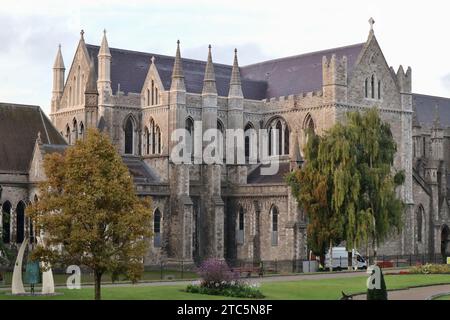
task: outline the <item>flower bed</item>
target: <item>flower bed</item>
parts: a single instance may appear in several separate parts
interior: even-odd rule
[[[437,264],[424,264],[426,265],[421,265],[413,267],[408,271],[412,274],[450,274],[450,265],[446,265],[442,264],[443,265]]]
[[[232,271],[224,260],[210,259],[202,263],[199,269],[198,273],[201,279],[200,281],[187,286],[186,291],[192,293],[208,294],[242,298],[264,298],[264,296],[259,289],[259,284],[255,283],[250,283],[239,279],[239,274]]]
[[[257,299],[264,298],[264,296],[259,289],[259,284],[253,283],[247,283],[243,281],[230,281],[232,282],[211,283],[206,285],[202,282],[198,284],[188,285],[186,291],[192,293],[206,294],[213,295],[218,295],[231,297],[246,298],[253,298]]]

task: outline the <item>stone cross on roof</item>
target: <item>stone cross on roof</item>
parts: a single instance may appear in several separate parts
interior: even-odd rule
[[[370,26],[370,29],[372,32],[373,28],[374,23],[375,25],[375,20],[371,17],[368,22],[369,22]]]

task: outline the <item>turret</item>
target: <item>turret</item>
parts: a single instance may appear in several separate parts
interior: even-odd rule
[[[216,82],[214,68],[212,60],[211,49],[211,45],[209,45],[208,50],[208,56],[206,65],[203,84],[202,97],[202,112],[203,132],[209,129],[217,129],[217,95]]]
[[[186,104],[186,92],[184,79],[184,75],[181,56],[180,49],[180,42],[178,39],[175,58],[172,73],[171,85],[169,95],[169,119],[170,117],[169,126],[169,132],[172,132],[177,129],[185,128],[185,122],[187,117]],[[169,149],[169,153],[176,143],[170,140]]]
[[[325,102],[347,102],[347,78],[348,72],[347,61],[347,57],[345,56],[340,59],[339,60],[334,53],[329,60],[325,55],[322,60],[323,78],[323,95]]]
[[[51,112],[53,113],[57,111],[59,107],[60,100],[63,94],[64,86],[65,72],[65,68],[63,58],[61,51],[61,45],[59,45],[57,53],[53,67],[53,89],[52,93]]]
[[[242,93],[241,80],[239,68],[237,56],[237,49],[235,49],[234,55],[234,59],[231,76],[229,92],[228,97],[228,127],[232,129],[243,129],[243,102],[244,98]]]
[[[443,154],[444,148],[443,144],[444,140],[443,134],[443,130],[441,126],[440,120],[439,109],[437,105],[435,107],[435,113],[434,117],[433,126],[431,130],[431,143],[432,155],[432,159],[436,161],[440,161],[444,159]]]
[[[106,30],[104,30],[103,38],[102,41],[101,46],[99,50],[98,57],[98,72],[97,89],[101,97],[106,93],[112,95],[111,82],[111,55],[108,43],[106,36]]]
[[[243,94],[242,90],[240,73],[239,68],[237,54],[237,49],[235,49],[234,52],[234,58],[231,76],[230,83],[230,87],[228,97],[230,99],[236,98],[242,100],[243,98]]]
[[[179,92],[186,92],[184,78],[184,74],[182,64],[180,49],[180,42],[178,39],[177,43],[177,47],[175,59],[172,74],[172,79],[170,91]]]
[[[402,65],[401,64],[396,74],[397,80],[398,85],[401,93],[411,93],[412,91],[412,83],[411,79],[412,75],[412,70],[409,66],[405,74],[405,72]]]
[[[233,163],[242,164],[245,160],[244,134],[243,129],[244,124],[243,111],[244,98],[242,90],[240,73],[239,68],[237,54],[237,49],[234,50],[234,59],[230,81],[230,85],[228,97],[228,124],[227,128],[232,129],[238,129],[242,130],[242,136],[237,133],[236,137],[241,140],[236,140],[236,146],[234,149],[234,155]],[[233,183],[240,184],[245,184],[247,177],[247,166],[233,166],[229,165],[228,172],[228,180]],[[231,152],[226,150],[224,151],[226,156],[231,160]]]

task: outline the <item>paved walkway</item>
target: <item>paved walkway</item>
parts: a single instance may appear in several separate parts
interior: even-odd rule
[[[253,277],[247,279],[251,282],[278,282],[293,281],[310,280],[329,279],[340,278],[363,277],[368,275],[363,271],[340,271],[342,272],[324,273],[315,273],[305,274],[287,275],[271,276],[267,276],[260,278]],[[159,281],[139,282],[134,285],[129,282],[116,283],[114,284],[108,283],[102,284],[102,287],[124,287],[135,286],[139,287],[152,286],[162,286],[185,285],[191,284],[194,280],[183,280],[179,281]],[[93,287],[93,284],[82,284],[82,287],[85,288]],[[396,273],[400,271],[400,269],[389,270],[389,273]],[[8,287],[0,288],[0,290],[10,290],[9,286]],[[57,285],[55,287],[64,287],[66,286]],[[40,286],[36,286],[36,290],[39,290]]]
[[[411,288],[404,290],[388,291],[388,300],[426,300],[433,296],[438,294],[449,293],[450,291],[450,285],[434,285],[436,286],[431,286]],[[366,300],[366,294],[362,295],[354,296],[353,300]]]

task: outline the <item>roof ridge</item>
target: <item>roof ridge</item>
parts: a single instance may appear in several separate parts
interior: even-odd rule
[[[47,138],[47,142],[48,141],[50,145],[51,143],[50,136],[49,136],[46,124],[44,120],[41,108],[39,108],[39,111],[41,119],[45,132]]]
[[[445,99],[450,100],[450,97],[437,96],[428,94],[414,93],[411,94],[417,96],[429,97],[434,98]]]
[[[40,109],[40,106],[36,105],[23,104],[17,103],[0,102],[0,106],[11,106],[24,107],[31,108]]]
[[[300,54],[294,55],[278,58],[276,58],[255,63],[239,67],[241,68],[245,68],[251,66],[268,63],[272,62],[281,61],[294,58],[304,57],[316,54],[323,52],[326,52],[338,50],[345,49],[353,47],[361,46],[365,44],[365,42],[361,43],[357,43],[357,44],[343,46],[332,48],[320,50],[315,51],[307,52]]]
[[[175,56],[168,55],[141,51],[125,49],[109,47],[110,51],[117,51],[125,53],[131,53],[142,54],[152,56],[158,56],[166,58],[170,58],[175,59]],[[192,58],[181,57],[182,61],[200,62],[206,64],[207,61],[205,60],[194,59]],[[232,68],[232,65],[230,65],[222,63],[213,62],[214,65],[218,66],[222,66]],[[90,44],[86,44],[86,46],[98,48],[100,48],[100,46]],[[155,61],[157,62],[157,58]]]

